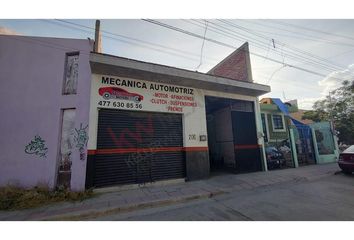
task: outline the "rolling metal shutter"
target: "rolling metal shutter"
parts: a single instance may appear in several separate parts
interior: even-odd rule
[[[143,183],[166,179],[185,178],[185,159],[183,149],[182,115],[176,114],[154,113],[104,109],[100,109],[98,121],[97,149],[95,158],[93,182],[96,187],[124,184]]]

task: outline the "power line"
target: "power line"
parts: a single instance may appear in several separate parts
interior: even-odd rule
[[[210,28],[217,29],[215,30],[217,31],[209,30],[217,33],[230,38],[235,39],[242,41],[248,41],[254,44],[254,46],[264,50],[266,49],[268,52],[268,45],[258,40],[254,40],[253,38],[249,38],[249,37],[238,33],[231,30],[222,26],[220,26],[228,31],[223,30],[218,27],[214,27],[210,26]],[[303,57],[298,55],[299,56],[295,56],[290,54],[286,54],[289,58],[297,60],[295,61],[299,61],[299,60],[303,61]],[[326,68],[327,71],[333,71],[338,69],[331,68],[321,65],[319,66],[322,68]],[[316,64],[315,67],[318,65],[319,65],[319,63],[309,62],[305,62],[313,65]],[[200,27],[202,27],[200,25],[196,24],[194,24]],[[241,37],[238,35],[244,36],[246,37]],[[215,22],[210,24],[214,24],[215,26]],[[306,60],[310,60],[311,62],[311,58]],[[199,23],[198,21],[194,20],[195,21]],[[284,57],[282,54],[281,52],[282,57]],[[195,23],[190,23],[193,24]]]
[[[146,46],[138,43],[132,42],[128,40],[120,39],[110,36],[108,36],[104,34],[102,34],[102,38],[103,37],[113,40],[123,43],[148,49],[153,50],[159,52],[161,52],[179,57],[190,60],[195,61],[197,61],[197,58],[193,58],[177,53],[172,53],[165,50],[160,49],[149,46]],[[87,31],[82,29],[74,28],[70,26],[62,25],[63,26],[72,29],[80,30],[85,32],[89,32]],[[49,22],[55,24],[57,24],[54,22]],[[46,21],[45,19],[44,21]],[[94,29],[93,27],[92,29]]]
[[[294,28],[303,29],[309,31],[323,34],[333,36],[335,36],[347,39],[354,40],[354,38],[352,37],[347,36],[334,33],[330,33],[325,31],[322,31],[320,30],[307,27],[305,27],[289,23],[287,23],[280,21],[272,20],[273,23],[280,25],[286,26],[290,26]]]
[[[205,41],[206,31],[207,33],[208,24],[209,23],[205,22],[205,26],[204,37],[201,48],[200,56],[200,60],[199,64],[196,68],[196,72],[198,70],[202,63],[203,55],[203,50]]]
[[[294,68],[307,72],[324,77],[326,77],[326,75],[307,69],[298,67],[288,64],[286,66]],[[214,40],[215,39],[206,38],[205,40],[213,42],[220,45],[234,49],[235,49],[235,47],[231,45],[218,41]],[[262,56],[262,55],[250,52],[250,54],[278,63],[281,64],[283,63],[277,60]],[[187,31],[183,30],[187,34],[195,37],[202,38],[204,38],[203,37],[197,34],[191,33]],[[66,46],[62,46],[60,47],[65,47],[61,49],[65,49],[76,50],[78,49],[68,48]],[[41,42],[47,45],[53,45],[46,42]],[[143,20],[146,21],[155,21],[153,20]],[[41,41],[36,41],[39,42]],[[130,42],[129,44],[131,44]],[[336,79],[338,79],[337,77]],[[340,78],[339,80],[341,80]]]
[[[267,82],[265,83],[268,85],[272,78],[275,74],[276,73],[278,72],[285,67],[287,66],[285,65],[282,66],[274,71],[271,75]]]
[[[157,25],[176,31],[190,36],[199,38],[203,39],[203,36],[181,29],[177,27],[166,24],[165,23],[150,19],[141,19],[144,21]],[[288,64],[286,66],[294,68],[323,77],[326,77],[326,75],[307,69]],[[212,42],[216,44],[234,49],[238,49],[236,47],[226,43],[221,42],[217,40],[209,38],[205,38],[205,40]],[[267,60],[275,62],[280,64],[284,64],[282,62],[268,57]],[[249,53],[255,56],[257,56],[261,58],[265,58],[265,57],[259,54],[255,53],[249,51]],[[340,80],[342,79],[337,79]]]
[[[295,80],[288,79],[287,78],[286,83],[288,86],[290,82],[292,85],[292,87],[299,88],[300,88],[304,91],[308,91],[317,92],[319,89],[315,87],[312,87],[308,85],[304,86],[303,84],[299,84],[299,81]],[[263,73],[258,73],[254,75],[260,75],[260,78],[258,79],[264,79],[264,81],[256,81],[259,83],[268,85],[267,82],[268,79],[269,81],[270,75]],[[276,85],[281,85],[285,83],[284,79],[278,78],[280,77],[274,77],[274,76],[271,78],[273,82],[276,81],[277,81]],[[269,85],[273,86],[273,83],[269,83]]]
[[[38,39],[39,38],[23,38],[20,36],[18,37],[14,36],[14,40],[16,41],[20,41],[32,44],[40,45],[46,47],[50,48],[55,49],[73,52],[76,51],[80,51],[80,54],[89,56],[91,54],[89,53],[84,53],[82,49],[65,46],[57,43],[43,41]],[[171,53],[170,52],[166,52],[160,49],[152,48],[147,46],[139,45],[141,46],[139,47],[148,48],[160,52],[164,52],[168,54],[177,56],[185,59],[189,59],[197,62],[197,58],[189,58],[185,56]],[[128,44],[134,45],[138,45],[139,46],[138,44],[127,41],[121,39],[117,39],[109,36],[105,36],[105,37]],[[73,29],[74,30],[79,30],[91,34],[91,32],[81,29],[64,25],[61,25],[61,26]],[[59,23],[53,22],[49,22],[52,24],[57,24]],[[46,20],[40,20],[43,21],[48,21]]]
[[[267,34],[275,35],[293,39],[294,38],[306,40],[314,42],[317,42],[321,44],[323,43],[324,44],[336,45],[342,47],[351,47],[354,45],[347,43],[343,43],[327,40],[318,38],[314,36],[312,37],[307,37],[300,34],[302,33],[292,32],[288,33],[290,34],[276,32],[274,31],[267,31],[258,29],[255,31]],[[272,28],[277,29],[277,28],[269,26],[267,27]],[[259,25],[261,24],[253,23]],[[286,31],[284,28],[283,31]]]
[[[343,68],[343,66],[340,66],[331,62],[326,59],[315,55],[311,53],[289,45],[282,42],[278,41],[279,42],[283,45],[292,50],[292,51],[299,52],[315,59],[328,63],[327,66],[334,66],[335,68],[335,70],[337,70],[336,68]],[[269,40],[269,38],[267,36],[260,34],[256,32],[240,26],[238,25],[225,20],[217,20],[223,22],[229,25],[242,30],[258,36],[267,40]]]
[[[244,41],[249,41],[255,44],[253,45],[260,48],[268,50],[269,49],[268,44],[258,40],[254,40],[254,38],[251,38],[229,29],[214,23],[208,22],[214,25],[216,25],[219,27],[213,27],[218,30],[217,31],[213,31],[225,36],[229,37],[230,33],[231,35],[236,37],[236,39],[241,39]],[[325,70],[330,71],[335,71],[339,69],[324,64],[303,56],[299,54],[291,52],[290,52],[286,50],[286,56],[297,61],[299,60],[303,61],[305,60],[307,64],[315,65],[315,67],[320,66],[321,68],[325,68]],[[226,32],[225,30],[220,29],[220,27],[229,31],[233,33]],[[279,54],[284,58],[283,51]],[[239,37],[239,35],[243,36],[245,37]],[[220,33],[221,30],[224,33]],[[223,34],[225,33],[228,34],[228,35]],[[198,21],[194,20],[195,21],[199,23]]]
[[[274,26],[270,26],[266,24],[261,23],[243,19],[237,19],[241,21],[246,21],[247,23],[251,23],[251,24],[263,26],[268,28],[275,29],[287,32],[293,33],[299,35],[303,38],[303,36],[309,37],[306,39],[312,41],[325,43],[335,45],[341,46],[345,46],[354,47],[354,45],[353,44],[341,42],[320,38],[316,36],[307,35],[303,33],[295,32],[297,31],[292,31],[288,29],[281,28]],[[273,33],[276,34],[278,33]]]
[[[350,39],[354,39],[354,38],[352,38],[345,36],[332,33],[329,33],[322,31],[312,29],[310,30],[310,28],[302,27],[295,25],[289,23],[288,25],[291,25],[295,27],[301,28],[305,28],[309,30],[311,31],[311,30],[328,34],[329,35],[333,35],[345,37]],[[291,36],[282,34],[275,32],[269,32],[257,29],[257,32],[262,32],[276,35],[285,36],[289,37],[294,38],[294,36]],[[247,21],[250,23],[263,26],[270,28],[274,28],[277,29],[277,28],[259,23],[251,21],[250,21],[243,19],[237,19],[243,21]],[[350,49],[352,50],[345,51],[335,55],[330,56],[327,58],[333,58],[350,52],[354,51],[354,49]],[[341,43],[335,43],[338,44],[340,46],[343,44]],[[298,38],[299,38],[299,35],[295,36]],[[343,66],[341,66],[341,68],[346,68]]]
[[[332,69],[334,70],[330,69],[331,71],[336,70],[334,71],[339,71],[336,69]],[[313,56],[318,57],[316,55]],[[336,78],[334,79],[338,79],[338,80],[340,79]],[[268,52],[269,47],[267,50]],[[299,49],[294,48],[297,50]],[[311,54],[310,52],[309,54]],[[343,68],[345,68],[344,66]],[[352,73],[351,75],[353,75]],[[341,78],[340,80],[342,80]],[[283,52],[283,49],[282,50]],[[301,51],[301,50],[300,49],[300,51]],[[306,52],[305,51],[305,53],[306,53]],[[295,65],[295,67],[296,67],[296,66]],[[342,69],[341,68],[341,70],[342,70]]]
[[[222,35],[228,37],[235,39],[239,39],[242,41],[248,41],[253,42],[255,46],[263,49],[267,48],[268,51],[268,46],[264,43],[258,40],[250,40],[250,38],[244,35],[246,37],[240,37],[239,35],[243,36],[242,35],[231,30],[222,26],[221,27],[231,32],[226,32],[226,31],[219,28],[210,26],[210,28],[214,28],[218,31],[214,31]],[[313,65],[316,67],[318,66],[328,71],[334,71],[338,70],[338,69],[328,66],[324,66],[324,64],[320,63],[308,58],[306,58],[300,55],[295,53],[295,55],[286,51],[288,54],[285,55],[288,57],[294,59],[297,61],[301,61],[308,60],[305,63]],[[208,22],[214,25],[216,23]],[[201,27],[200,25],[196,24],[194,25]],[[199,22],[195,20],[192,21],[196,21],[198,24]],[[282,53],[281,52],[282,57],[284,57]],[[216,24],[217,26],[221,26],[217,24]],[[194,24],[195,23],[192,23],[190,24]],[[214,30],[209,30],[212,31]],[[219,32],[221,31],[222,33]],[[226,33],[227,35],[224,34]]]
[[[335,64],[328,60],[324,58],[318,56],[311,53],[289,45],[281,42],[281,43],[285,45],[289,48],[295,51],[297,51],[304,54],[317,59],[328,63],[336,67],[344,68],[342,67],[344,66],[340,66],[336,64]],[[253,31],[235,24],[228,21],[224,20],[226,23],[235,27],[240,28],[245,31],[252,32],[250,33],[256,34],[259,36],[268,40],[269,39],[267,36],[259,34],[256,33],[258,32]],[[222,21],[221,19],[220,21]]]
[[[37,39],[26,39],[26,40],[23,38],[15,38],[13,39],[25,42],[33,43],[56,49],[63,50],[77,51],[81,51],[81,49],[73,48],[65,46],[60,44],[50,43],[45,41],[41,41]],[[267,60],[270,60],[277,63],[281,63],[273,60],[275,59],[273,59],[267,58]],[[230,45],[226,45],[226,46],[234,49],[236,47],[234,47]],[[250,54],[252,54],[256,56],[258,56],[259,55],[250,52]],[[308,72],[306,69],[296,68],[299,69]],[[317,75],[319,75],[319,73],[314,72],[310,72]],[[89,53],[85,54],[87,53],[82,52],[82,54],[89,55]],[[306,86],[306,89],[308,89],[311,87]],[[292,67],[291,65],[287,65],[288,67]],[[333,78],[336,79],[341,80],[343,79]],[[320,76],[326,76],[321,74]],[[262,57],[264,56],[260,56],[258,57]],[[209,40],[207,39],[206,39],[207,41]],[[295,68],[297,67],[293,67]]]
[[[73,52],[80,51],[80,54],[85,54],[89,57],[89,53],[84,53],[82,49],[65,46],[57,43],[42,41],[36,38],[26,37],[26,40],[24,37],[20,36],[12,36],[12,39],[16,41],[20,41],[28,43],[40,45],[46,47],[55,49],[60,50],[69,51]]]
[[[125,38],[130,39],[134,41],[138,41],[147,44],[155,45],[156,46],[165,48],[170,49],[173,51],[178,51],[183,52],[187,54],[192,54],[189,52],[183,51],[179,49],[170,48],[162,45],[156,44],[150,43],[152,42],[142,41],[142,40],[129,37],[118,34],[116,34],[106,31],[103,30],[102,32],[108,34],[114,35],[116,36]],[[186,57],[179,54],[163,51],[159,49],[149,47],[145,46],[141,46],[157,51],[161,51],[166,53],[169,54],[189,59],[195,61],[196,59]],[[56,21],[62,22],[73,25],[86,28],[87,29],[94,30],[94,28],[85,26],[83,25],[70,22],[63,20],[58,20]],[[131,42],[123,41],[125,40],[113,38],[109,36],[103,35],[103,36],[129,44],[133,44]],[[333,70],[331,69],[330,69],[331,71]]]
[[[333,55],[328,58],[333,58],[337,57],[341,55],[348,54],[346,53],[353,52],[354,50],[354,49],[347,51],[339,53],[340,54]]]
[[[118,34],[103,30],[100,31],[104,34],[101,35],[104,37],[123,42],[130,44],[135,44],[144,47],[148,48],[155,51],[162,52],[172,55],[178,56],[183,58],[184,57],[191,60],[196,61],[200,60],[199,59],[200,55],[190,52],[179,49],[174,48],[163,45],[150,42],[131,37],[126,36],[119,34]],[[55,21],[62,22],[82,28],[84,28],[89,29],[94,31],[95,29],[94,28],[79,24],[68,21],[57,19],[55,19]],[[144,44],[153,46],[158,47],[163,49],[167,49],[171,51],[177,52],[178,53],[173,53],[148,46],[141,45],[141,43]],[[126,39],[133,41],[135,42],[133,43],[128,41],[109,36],[107,34]],[[213,63],[218,60],[216,59],[210,58],[206,58],[210,60],[208,61],[206,62]],[[186,57],[180,54],[181,53],[195,57],[195,58]],[[69,27],[70,26],[64,25],[65,26]],[[211,59],[212,59],[214,60],[212,62]]]

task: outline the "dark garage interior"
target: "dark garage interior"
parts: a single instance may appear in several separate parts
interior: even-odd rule
[[[214,174],[229,172],[241,173],[246,172],[261,171],[262,169],[260,149],[257,139],[256,123],[255,118],[253,102],[240,100],[206,96],[205,98],[206,108],[207,123],[210,171]]]

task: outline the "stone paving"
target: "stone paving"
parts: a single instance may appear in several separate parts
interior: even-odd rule
[[[148,208],[158,206],[169,205],[197,199],[210,198],[217,195],[249,189],[253,189],[287,182],[310,181],[334,174],[340,170],[335,162],[334,164],[314,165],[291,169],[276,170],[267,172],[260,172],[244,174],[223,174],[211,177],[204,180],[177,183],[166,185],[154,185],[144,186],[134,189],[119,190],[103,193],[99,193],[94,197],[81,202],[72,203],[68,202],[59,203],[38,208],[19,211],[0,211],[0,220],[81,220],[95,216],[103,216],[109,214],[133,211],[137,209]]]

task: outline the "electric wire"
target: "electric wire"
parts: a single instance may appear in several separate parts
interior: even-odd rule
[[[63,45],[50,43],[36,39],[31,39],[26,42],[28,42],[35,43],[49,47],[51,47],[59,49],[70,50],[80,50],[73,48],[69,48]],[[176,31],[184,33],[194,37],[203,38],[203,36],[180,29],[172,26],[168,27],[166,25],[168,24],[165,24],[161,23],[157,24],[157,21],[146,19],[142,19],[145,21],[159,25],[165,26]],[[326,77],[327,75],[320,73],[307,69],[295,66],[290,64],[286,64],[286,66],[300,70],[317,75],[322,77]],[[205,38],[206,41],[209,41],[222,46],[234,49],[237,47],[209,38]],[[283,64],[281,61],[267,57],[265,57],[261,55],[256,53],[251,52],[249,53],[253,55],[276,63]],[[20,39],[16,39],[21,41],[25,41],[27,40]],[[343,80],[338,78],[332,77],[332,78],[340,80]]]
[[[282,42],[278,41],[294,51],[297,51],[304,54],[317,59],[323,61],[336,67],[343,68],[345,67],[343,66],[341,66],[330,61],[329,60],[322,57],[320,57],[311,53],[298,48],[294,47]],[[266,36],[258,33],[247,28],[242,27],[234,23],[232,23],[229,21],[224,20],[220,20],[218,21],[223,21],[230,25],[243,30],[243,31],[247,31],[257,35],[268,40],[269,38]]]
[[[136,44],[136,45],[145,47],[155,51],[162,51],[158,49],[150,47],[151,46],[144,46],[146,45],[150,45],[164,49],[166,49],[174,52],[174,53],[163,50],[165,54],[166,53],[172,55],[177,55],[175,56],[183,57],[182,53],[186,55],[194,56],[192,57],[194,58],[189,58],[190,60],[197,61],[199,60],[200,55],[190,52],[175,48],[170,47],[163,45],[154,43],[123,35],[110,32],[109,31],[101,30],[102,34],[103,32],[102,37],[110,38],[110,39],[119,41],[127,43],[130,42],[130,44]],[[61,22],[83,28],[89,29],[95,31],[95,28],[75,23],[72,22],[59,19],[55,19],[55,21]],[[208,57],[209,58],[206,58],[207,62],[212,63],[219,60]],[[108,35],[111,35],[122,38],[127,39],[127,40],[116,38]],[[62,26],[66,26],[68,25],[64,25]],[[134,41],[132,42],[129,41]],[[146,44],[144,45],[141,44]]]
[[[324,65],[324,64],[302,56],[299,54],[294,53],[286,51],[288,53],[287,54],[283,54],[283,52],[280,52],[280,56],[284,59],[285,55],[289,58],[295,60],[299,62],[301,62],[305,61],[304,63],[312,65],[315,67],[319,66],[319,67],[324,69],[328,71],[335,71],[339,69],[333,67]],[[269,48],[267,43],[261,42],[258,40],[254,40],[254,39],[244,35],[242,35],[246,37],[241,37],[242,42],[243,41],[248,41],[254,44],[252,45],[256,47],[257,47],[264,50]],[[219,28],[213,28],[217,30],[213,32],[215,32],[221,34],[221,35],[232,38],[233,38],[232,36],[234,36],[235,36],[237,40],[241,36],[235,35],[234,31],[231,30],[227,28],[224,28],[229,31],[233,31],[231,33],[226,31]],[[230,34],[232,35],[231,37],[230,36]],[[200,24],[199,27],[201,27]],[[219,32],[222,31],[222,33]],[[227,35],[224,34],[226,33]]]
[[[334,70],[338,70],[338,68],[343,68],[343,66],[339,66],[335,64],[334,64],[326,59],[320,57],[313,54],[294,47],[290,46],[285,43],[278,41],[281,45],[285,46],[293,51],[296,56],[300,56],[301,53],[310,57],[304,57],[304,59],[311,60],[312,57],[313,58],[317,60],[312,60],[314,62],[324,65],[324,66],[333,68]],[[225,20],[217,20],[223,22],[231,26],[242,30],[249,33],[253,34],[262,38],[266,40],[269,40],[269,38],[256,32],[243,27],[237,25]],[[287,53],[291,53],[290,52],[286,50]],[[296,53],[296,52],[300,52],[300,54]],[[318,62],[318,60],[321,61],[323,62]],[[324,62],[326,63],[321,63]]]
[[[109,34],[115,35],[121,37],[122,37],[133,40],[138,41],[149,44],[153,44],[154,43],[138,40],[140,39],[136,39],[128,37],[118,34],[116,34],[106,31],[103,30],[102,32]],[[74,25],[81,27],[87,28],[93,30],[94,30],[94,28],[88,27],[83,25],[70,22],[63,20],[56,20],[58,21]],[[160,51],[158,49],[149,47],[151,48],[148,48],[156,51]],[[170,48],[168,48],[174,51],[181,51],[181,50]],[[117,39],[117,40],[128,43],[129,45],[129,42],[124,41],[121,39]],[[156,46],[161,47],[166,47],[164,46],[155,44]],[[336,69],[326,69],[332,71]],[[189,52],[185,52],[183,53],[192,54]],[[172,54],[169,52],[164,52],[170,54]],[[178,56],[183,57],[185,56],[178,55]],[[194,59],[188,58],[191,60],[196,60]],[[242,38],[241,39],[242,41]]]
[[[306,40],[310,40],[312,41],[325,43],[335,45],[342,46],[353,47],[354,46],[353,44],[335,41],[328,40],[324,39],[314,36],[305,35],[304,33],[295,32],[288,29],[281,28],[273,26],[269,26],[269,25],[253,21],[244,19],[238,19],[238,20],[247,22],[248,23],[265,27],[272,29],[280,30],[283,31],[293,33],[302,38],[305,36],[310,37]],[[275,32],[274,34],[276,34]]]
[[[204,37],[200,35],[174,26],[169,25],[165,23],[150,19],[143,19],[141,20],[152,24],[153,24],[172,30],[185,34],[190,36],[199,38],[203,38]],[[296,66],[289,64],[286,65],[289,67],[295,68],[299,70],[300,70],[317,75],[322,77],[326,77],[327,75],[314,71],[304,68]],[[226,43],[210,38],[205,38],[206,40],[222,46],[229,47],[227,48],[238,49],[234,46]],[[248,52],[253,55],[261,58],[265,58],[263,55],[252,52]],[[280,61],[267,57],[268,60],[271,61],[281,64],[284,64]],[[336,78],[336,79],[341,80],[341,79]]]
[[[291,26],[291,27],[305,30],[309,31],[323,34],[333,36],[335,36],[351,40],[354,40],[354,38],[353,37],[345,36],[340,34],[332,33],[320,30],[307,27],[297,25],[289,23],[287,23],[277,20],[271,20],[271,22],[280,25],[287,26]]]
[[[224,30],[210,26],[208,27],[216,30],[209,30],[220,34],[224,36],[229,37],[235,39],[239,39],[242,41],[247,41],[252,42],[254,46],[264,50],[268,50],[268,44],[256,40],[256,41],[250,38],[245,37],[241,37],[232,32],[227,32]],[[307,58],[303,59],[303,57],[298,54],[294,55],[291,55],[291,53],[284,54],[280,53],[280,56],[281,54],[283,58],[285,54],[288,58],[295,60],[299,62],[303,62],[304,60],[306,64],[314,65],[312,66],[317,67],[319,67],[328,71],[335,71],[339,69],[337,69],[333,67],[325,66],[321,63],[315,62],[311,59]],[[231,31],[230,29],[222,27],[225,29]],[[197,24],[200,28],[201,26]]]
[[[283,65],[287,65],[284,63],[283,48],[282,47],[280,55],[282,55],[283,59]],[[329,68],[325,69],[333,72],[334,71],[339,71],[339,69],[327,69]],[[269,48],[269,44],[267,49],[268,51]],[[284,45],[284,43],[281,44]],[[350,75],[352,75],[351,73]],[[338,79],[337,77],[336,79]]]
[[[205,38],[208,26],[208,24],[209,23],[205,22],[205,26],[204,37],[201,48],[200,55],[200,60],[199,64],[196,68],[196,72],[202,64],[203,56],[203,51],[205,42]]]

